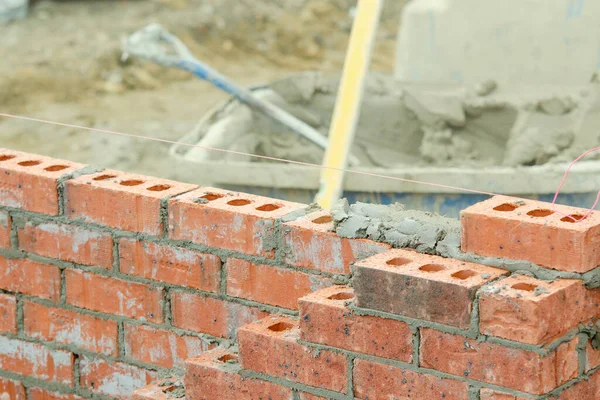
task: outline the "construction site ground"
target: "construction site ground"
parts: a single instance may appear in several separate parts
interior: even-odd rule
[[[120,60],[121,39],[151,22],[158,22],[177,35],[190,47],[196,56],[236,81],[246,85],[265,83],[297,71],[314,70],[332,72],[341,71],[351,25],[353,0],[148,0],[144,1],[34,1],[28,19],[1,26],[0,105],[1,112],[173,140],[177,140],[190,131],[203,115],[228,97],[222,91],[184,72],[134,60],[124,63]],[[76,129],[5,118],[0,120],[0,144],[5,147],[157,176],[177,179],[179,174],[167,157],[168,145]],[[373,58],[372,70],[392,72],[396,34],[404,0],[386,4]]]

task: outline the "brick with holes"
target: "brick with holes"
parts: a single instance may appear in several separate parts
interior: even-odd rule
[[[65,214],[70,218],[103,225],[127,231],[136,232],[157,236],[163,234],[164,224],[161,212],[161,201],[196,188],[194,185],[109,170],[90,175],[86,175],[67,181],[65,188]]]
[[[61,177],[74,172],[84,167],[82,164],[36,155],[0,148],[0,205],[44,214],[59,215],[59,203],[58,182]]]
[[[437,331],[429,328],[421,328],[420,353],[420,366],[457,376],[463,376],[473,380],[516,390],[535,395],[540,395],[552,391],[577,376],[579,371],[578,349],[578,337],[563,343],[544,354],[540,354],[543,349],[533,350],[505,346],[487,341],[481,342],[479,340]]]
[[[8,213],[0,210],[0,248],[7,249],[11,247],[11,219]]]
[[[575,328],[580,324],[590,322],[600,313],[600,290],[587,290],[581,280],[567,279],[560,279],[549,282],[522,275],[514,275],[506,279],[495,282],[482,289],[479,307],[480,327],[481,333],[530,344],[546,344]]]
[[[169,238],[177,240],[187,240],[210,247],[216,247],[248,254],[273,258],[275,254],[276,236],[276,221],[293,212],[305,209],[306,205],[212,188],[203,188],[169,200]]]
[[[292,393],[291,389],[271,383],[255,379],[243,378],[239,375],[241,369],[238,360],[238,356],[229,350],[218,348],[198,357],[187,359],[185,376],[186,398],[200,400],[253,400],[258,399],[281,400],[288,400],[292,398]]]
[[[576,222],[572,219],[561,214],[571,215],[579,221],[588,210],[558,204],[554,213],[552,204],[544,202],[529,200],[525,201],[515,198],[503,196],[496,196],[490,199],[470,207],[461,212],[462,236],[462,251],[481,255],[529,261],[544,267],[565,271],[583,273],[600,266],[600,212],[596,211],[580,222]]]
[[[355,239],[341,238],[334,232],[332,219],[328,211],[319,211],[283,225],[283,237],[285,248],[285,263],[304,268],[313,269],[336,274],[348,274],[352,263],[358,259],[363,259],[378,253],[388,250],[390,246],[364,239]]]
[[[469,327],[476,293],[478,288],[508,272],[495,268],[398,249],[394,249],[356,263],[356,271],[353,281],[357,306],[386,312],[412,318],[435,322],[465,329]]]
[[[347,389],[347,364],[345,355],[327,350],[316,351],[297,342],[300,336],[299,328],[297,321],[287,317],[272,316],[240,328],[238,332],[238,338],[240,353],[240,361],[242,368],[260,373],[278,377],[292,382],[296,382],[337,392],[345,393]]]
[[[298,300],[300,312],[300,317],[299,321],[302,341],[309,342],[405,362],[411,362],[413,353],[412,344],[412,333],[410,327],[406,323],[390,319],[354,314],[346,304],[354,299],[353,289],[342,286],[332,286],[307,295]]]
[[[70,225],[47,222],[35,223],[27,220],[18,230],[18,241],[20,250],[48,257],[85,265],[96,266],[106,269],[112,268],[113,258],[113,243],[111,235],[106,232],[101,232]]]

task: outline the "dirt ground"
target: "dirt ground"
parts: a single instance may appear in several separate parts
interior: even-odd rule
[[[147,136],[177,140],[192,129],[201,116],[227,97],[222,91],[181,71],[165,69],[152,64],[134,60],[124,63],[120,61],[121,38],[152,22],[158,22],[177,35],[191,48],[195,55],[234,80],[246,85],[264,83],[296,71],[310,70],[341,71],[352,19],[353,0],[162,0],[118,1],[35,1],[27,19],[1,26],[0,55],[0,112],[9,113]],[[168,145],[31,122],[0,118],[0,146],[150,175],[178,179],[178,171],[167,155]],[[392,72],[396,32],[405,0],[387,1],[371,69]]]

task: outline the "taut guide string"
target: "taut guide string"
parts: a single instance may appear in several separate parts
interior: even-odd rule
[[[211,151],[215,151],[257,158],[322,169],[328,169],[341,171],[348,173],[393,180],[409,183],[419,184],[454,190],[462,192],[493,196],[502,195],[496,193],[422,181],[408,179],[356,170],[323,166],[323,165],[279,158],[248,153],[225,149],[211,147],[194,144],[183,143],[166,139],[150,137],[126,133],[71,124],[29,117],[4,113],[0,113],[0,117],[4,117],[78,129],[145,140],[171,144],[176,144],[199,148]],[[581,159],[590,153],[600,150],[600,146],[588,150],[572,161],[566,170],[555,194],[552,203],[553,211],[576,222],[580,222],[589,216],[593,211],[600,200],[600,190],[598,193],[595,201],[589,210],[582,216],[578,219],[573,216],[566,214],[556,210],[556,201],[572,167]]]

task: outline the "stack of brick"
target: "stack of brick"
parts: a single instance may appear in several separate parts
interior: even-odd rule
[[[181,368],[185,360],[221,345],[230,345],[239,327],[271,314],[297,315],[297,299],[313,291],[349,280],[352,261],[388,250],[389,246],[365,240],[341,239],[331,231],[331,218],[305,205],[91,167],[69,162],[0,148],[0,394],[7,393],[11,399],[74,399],[94,397],[130,398],[133,391]]]
[[[549,204],[496,197],[465,210],[462,215],[463,250],[486,256],[504,256],[534,262],[548,275],[556,274],[556,279],[541,280],[527,274],[399,249],[393,249],[356,262],[352,286],[334,286],[316,291],[299,299],[299,317],[270,316],[240,328],[238,332],[238,352],[217,349],[186,361],[185,385],[188,399],[272,399],[321,399],[520,400],[531,399],[592,400],[600,398],[600,350],[594,349],[595,324],[600,316],[600,289],[587,289],[581,279],[559,277],[566,275],[576,277],[597,267],[600,236],[600,214],[594,213],[578,224],[565,214],[581,219],[583,210],[560,206],[555,213]],[[138,400],[161,398],[141,395]]]

